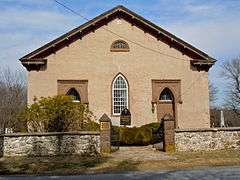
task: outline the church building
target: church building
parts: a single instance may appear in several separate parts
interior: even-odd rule
[[[208,70],[213,65],[216,60],[205,53],[128,9],[122,6],[118,6],[85,23],[65,34],[28,54],[20,59],[22,64],[28,71],[28,104],[33,103],[34,98],[53,96],[59,94],[73,95],[76,102],[86,103],[98,120],[105,112],[111,119],[113,124],[120,125],[120,114],[126,108],[131,112],[131,126],[139,126],[153,122],[160,122],[162,118],[165,114],[170,113],[175,119],[175,128],[205,128],[210,127],[208,77]]]

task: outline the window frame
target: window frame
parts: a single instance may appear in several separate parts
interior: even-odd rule
[[[168,88],[164,88],[161,92],[159,97],[159,101],[162,102],[173,102],[174,98],[172,91]],[[168,92],[171,98],[172,99],[161,99],[162,95],[163,92],[164,94],[164,91]]]
[[[110,49],[111,52],[129,52],[130,51],[129,46],[127,42],[123,40],[117,40],[113,42]],[[124,43],[126,46],[126,48],[118,48],[114,47],[116,43]]]
[[[117,113],[115,113],[115,108],[114,110],[115,105],[114,102],[115,102],[114,98],[115,98],[114,94],[114,90],[116,90],[116,88],[114,86],[118,78],[121,77],[125,83],[126,87],[127,88],[118,88],[118,90],[125,90],[126,92],[126,107],[123,107],[122,111],[125,108],[129,109],[129,85],[127,79],[121,74],[117,74],[119,75],[115,76],[114,80],[112,82],[111,93],[112,107],[111,105],[112,112],[112,116],[120,116],[121,112]],[[120,107],[120,112],[121,110],[121,104],[117,106]],[[123,102],[125,101],[121,101],[119,102]]]
[[[76,103],[80,103],[81,102],[81,98],[80,94],[77,90],[76,88],[72,87],[71,89],[70,87],[66,94],[68,96],[72,96],[77,97],[75,96],[70,94],[72,90],[73,91],[76,92],[78,94],[79,100],[73,99],[72,102]]]

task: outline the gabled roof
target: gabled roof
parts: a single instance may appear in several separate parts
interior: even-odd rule
[[[212,65],[216,60],[200,50],[196,48],[167,31],[126,8],[123,6],[118,6],[102,14],[87,22],[65,34],[54,40],[37,49],[21,58],[19,59],[23,64],[34,61],[34,58],[38,60],[47,56],[52,53],[78,39],[80,39],[87,34],[93,32],[98,28],[106,24],[116,18],[123,18],[129,22],[133,25],[138,27],[142,29],[146,32],[154,36],[159,40],[164,42],[170,45],[170,47],[177,49],[183,53],[191,57],[195,61],[200,62],[204,62]]]

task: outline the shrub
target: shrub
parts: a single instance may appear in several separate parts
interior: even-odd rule
[[[111,143],[113,146],[117,146],[121,143],[119,141],[120,135],[120,127],[118,126],[112,126],[111,129]]]
[[[120,145],[147,145],[156,143],[161,141],[161,134],[162,132],[160,123],[149,123],[151,124],[147,124],[140,127],[131,127],[133,128],[126,127],[112,126],[112,143],[113,141],[115,145],[117,141],[118,141]]]
[[[89,123],[84,123],[83,126],[83,130],[88,131],[99,131],[100,129],[100,124],[96,122],[92,121],[87,122]]]
[[[137,144],[135,142],[135,135],[137,134],[138,128],[134,127],[132,128],[124,127],[120,127],[120,132],[119,130],[120,135],[119,136],[120,144],[123,145],[133,145]]]
[[[97,125],[91,121],[93,117],[92,113],[91,113],[86,105],[79,103],[73,102],[72,97],[68,96],[62,96],[58,95],[53,97],[41,98],[40,100],[36,101],[30,106],[26,107],[24,111],[21,112],[18,116],[19,119],[27,123],[30,131],[37,132],[56,132],[74,131],[85,130],[84,127],[88,130],[92,129],[97,129]]]
[[[157,122],[158,123],[154,122],[153,123],[142,125],[144,126],[140,126],[143,128],[147,128],[151,129],[155,132],[160,128],[161,124]]]
[[[163,135],[163,129],[162,124],[158,123],[154,123],[156,122],[152,123],[141,126],[143,128],[147,128],[152,130],[152,138],[150,143],[153,144],[157,143],[161,141],[162,141]]]
[[[140,127],[135,135],[134,143],[138,145],[147,145],[151,143],[152,137],[152,130],[147,128],[144,128]]]

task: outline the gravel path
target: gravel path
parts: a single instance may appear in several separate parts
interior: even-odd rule
[[[130,160],[128,159],[135,160],[139,160],[143,161],[148,160],[163,160],[176,159],[176,158],[165,154],[165,153],[161,151],[155,150],[152,145],[148,146],[144,146],[138,147],[133,146],[129,147],[119,147],[121,148],[117,151],[111,154],[111,157],[124,160],[125,159]]]

